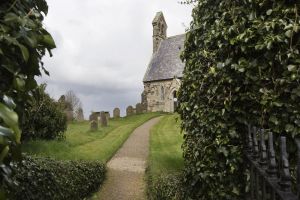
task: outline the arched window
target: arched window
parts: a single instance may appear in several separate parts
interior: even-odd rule
[[[161,92],[160,97],[161,95],[161,100],[164,100],[164,88],[165,87],[161,86]]]

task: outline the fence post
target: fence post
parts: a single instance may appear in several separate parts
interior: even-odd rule
[[[291,190],[291,179],[289,165],[288,156],[286,148],[286,137],[282,136],[280,139],[280,180],[279,185],[280,185],[282,190],[286,192],[292,191]]]

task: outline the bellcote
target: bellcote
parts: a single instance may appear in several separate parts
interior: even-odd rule
[[[160,46],[161,41],[167,38],[167,24],[164,18],[164,16],[162,12],[157,12],[155,17],[152,22],[153,28],[153,53],[154,53],[158,50],[159,44]]]

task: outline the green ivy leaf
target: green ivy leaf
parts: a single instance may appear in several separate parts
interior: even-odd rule
[[[12,129],[16,135],[17,141],[18,142],[20,142],[20,135],[21,133],[18,126],[18,115],[14,111],[10,109],[6,106],[4,104],[0,103],[0,117],[4,122],[7,125],[12,128]]]
[[[288,132],[292,132],[294,130],[294,126],[291,124],[287,124],[285,127],[285,131]]]
[[[268,10],[267,10],[266,14],[269,15],[271,15],[273,11],[274,10],[270,9]]]
[[[55,48],[56,46],[54,41],[51,35],[47,34],[43,36],[43,42],[51,48]]]
[[[288,67],[288,71],[296,71],[296,65],[288,65],[287,69]]]
[[[289,30],[285,32],[286,37],[291,38],[293,33],[292,30]]]
[[[18,45],[21,51],[24,61],[27,62],[29,58],[29,51],[28,50],[24,45],[20,44]]]

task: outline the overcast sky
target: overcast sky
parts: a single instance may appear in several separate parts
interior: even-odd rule
[[[44,22],[46,28],[52,35],[56,42],[57,47],[53,52],[53,58],[45,57],[44,60],[46,69],[50,72],[50,77],[43,75],[38,82],[46,82],[48,86],[47,90],[53,98],[57,99],[68,90],[73,90],[82,101],[86,119],[91,111],[112,111],[114,107],[119,107],[123,114],[128,105],[134,105],[140,101],[143,88],[142,80],[152,53],[152,21],[157,11],[163,12],[168,25],[168,36],[180,34],[184,33],[191,20],[191,13],[192,7],[179,4],[177,0],[65,0],[48,0],[49,9],[49,13]]]

